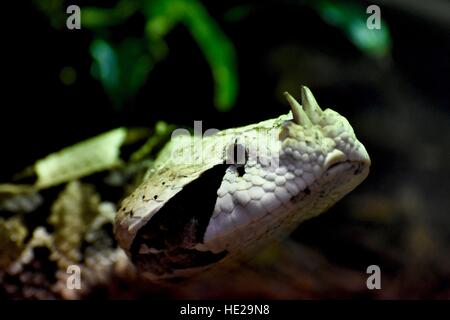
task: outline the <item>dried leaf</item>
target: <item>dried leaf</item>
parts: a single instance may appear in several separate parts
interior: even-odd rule
[[[59,152],[53,153],[35,163],[35,169],[38,179],[36,185],[39,188],[45,188],[73,180],[104,170],[112,168],[121,163],[120,156],[120,149],[126,137],[127,131],[125,128],[118,128],[63,149]]]
[[[9,265],[13,263],[20,255],[24,247],[24,241],[26,236],[28,232],[26,227],[18,217],[11,217],[13,218],[6,219],[0,218],[0,270],[6,269]]]
[[[54,244],[58,251],[62,252],[65,256],[74,261],[80,261],[82,258],[80,250],[79,250],[85,235],[90,225],[95,219],[99,213],[100,196],[95,193],[93,186],[84,185],[77,181],[71,181],[61,193],[55,202],[52,207],[51,214],[48,220],[50,224],[55,227],[54,238]]]

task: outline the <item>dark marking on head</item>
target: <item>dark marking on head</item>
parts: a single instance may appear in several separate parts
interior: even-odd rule
[[[245,166],[248,161],[249,155],[248,149],[243,145],[238,143],[236,139],[233,144],[228,146],[226,150],[226,159],[224,160],[224,164],[231,165],[235,167],[239,177],[242,177],[245,173]]]
[[[232,164],[238,166],[243,166],[247,163],[249,155],[247,148],[243,145],[235,141],[234,144],[228,146],[227,150],[226,161],[227,164]]]
[[[156,200],[158,199],[158,195],[154,195],[153,199]]]
[[[151,259],[153,263],[159,264],[164,268],[185,268],[212,263],[223,258],[222,253],[218,256],[211,252],[207,254],[193,249],[195,245],[202,242],[216,203],[217,193],[228,165],[220,164],[204,172],[201,176],[185,186],[181,191],[174,196],[150,219],[148,223],[138,231],[130,249],[132,260],[139,265],[141,259]],[[162,252],[157,254],[139,254],[142,244]]]
[[[238,176],[240,177],[244,176],[244,175],[246,171],[245,172],[245,167],[243,166],[238,166],[237,169]]]

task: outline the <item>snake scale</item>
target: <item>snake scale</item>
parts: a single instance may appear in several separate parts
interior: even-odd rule
[[[322,110],[309,89],[302,85],[301,92],[302,106],[290,94],[284,93],[292,110],[286,115],[247,126],[220,131],[207,132],[202,136],[193,136],[181,131],[174,132],[170,141],[162,150],[141,185],[123,201],[115,219],[115,233],[119,244],[144,276],[155,281],[165,281],[188,278],[229,261],[234,261],[253,255],[264,247],[287,236],[303,221],[322,213],[362,182],[368,175],[371,160],[365,148],[357,139],[347,119],[331,109]]]

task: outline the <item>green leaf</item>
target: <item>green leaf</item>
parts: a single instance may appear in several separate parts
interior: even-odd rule
[[[120,0],[117,5],[111,8],[83,7],[81,11],[81,21],[82,27],[91,28],[110,27],[122,23],[132,15],[136,12],[139,7],[139,1],[124,0]]]
[[[134,96],[143,85],[154,65],[166,57],[168,50],[164,37],[178,24],[183,24],[190,32],[202,51],[210,67],[214,83],[214,101],[216,108],[222,111],[229,110],[235,103],[238,91],[238,82],[235,50],[231,42],[205,8],[199,0],[119,0],[115,6],[110,8],[90,7],[83,7],[81,11],[81,24],[83,28],[91,29],[95,37],[90,46],[90,52],[94,62],[91,69],[92,75],[99,80],[117,108],[122,106],[125,100]],[[146,39],[128,39],[119,44],[111,42],[107,38],[110,33],[108,28],[126,22],[134,13],[143,13],[147,19],[145,27]],[[67,17],[63,9],[62,0],[33,1],[38,8],[47,14],[55,28],[62,28]]]
[[[122,95],[124,99],[135,95],[145,82],[149,73],[153,66],[153,61],[146,50],[145,43],[142,39],[129,38],[125,40],[118,46],[117,51],[119,58],[119,64],[121,73],[120,84],[122,91]]]
[[[161,146],[164,142],[168,141],[173,130],[175,129],[175,125],[170,125],[163,121],[158,121],[155,126],[154,132],[141,148],[134,152],[130,157],[131,161],[139,161],[150,155],[156,148],[157,146]]]
[[[217,108],[222,111],[228,111],[233,105],[237,97],[238,87],[238,82],[235,50],[231,42],[212,18],[200,2],[196,0],[157,0],[153,1],[146,1],[145,11],[148,19],[146,31],[150,40],[155,41],[160,41],[163,36],[169,32],[176,23],[181,23],[185,25],[192,35],[201,49],[211,69],[215,85],[214,101]]]
[[[92,68],[92,75],[99,80],[115,104],[120,107],[125,100],[135,95],[145,82],[153,66],[153,61],[146,49],[145,42],[140,39],[129,38],[119,44],[114,46],[101,39],[97,39],[92,42],[90,50],[94,61]]]
[[[95,39],[91,44],[90,48],[90,52],[94,60],[92,71],[94,77],[98,79],[109,93],[113,93],[118,87],[120,82],[119,78],[120,74],[118,58],[117,54],[115,50],[109,43],[105,41],[100,39]]]
[[[125,141],[127,130],[124,128],[118,128],[63,149],[61,151],[53,153],[35,163],[35,169],[38,179],[36,183],[36,188],[45,188],[73,180],[104,170],[112,168],[120,163],[120,148]]]

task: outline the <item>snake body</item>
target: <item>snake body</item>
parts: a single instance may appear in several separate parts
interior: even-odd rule
[[[186,278],[223,263],[254,254],[266,245],[287,236],[303,221],[323,212],[352,190],[366,178],[369,171],[370,159],[364,147],[357,139],[348,120],[331,109],[321,110],[308,87],[302,87],[302,106],[289,93],[285,94],[292,109],[288,114],[252,125],[215,132],[207,132],[202,136],[192,136],[175,131],[171,140],[162,150],[142,184],[124,201],[116,216],[115,233],[119,243],[144,275],[153,280],[165,280]]]

